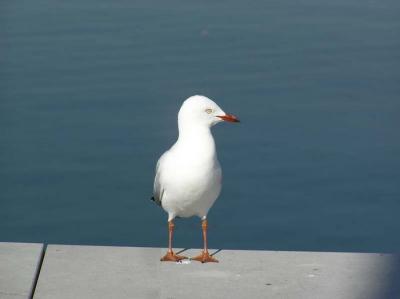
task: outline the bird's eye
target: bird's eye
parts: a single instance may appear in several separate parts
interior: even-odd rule
[[[211,108],[207,108],[205,111],[207,114],[211,114],[213,110]]]

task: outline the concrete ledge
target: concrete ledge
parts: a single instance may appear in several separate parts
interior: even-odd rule
[[[174,263],[160,262],[159,258],[165,253],[165,249],[149,248],[48,245],[34,297],[35,299],[104,298],[297,298],[336,298],[366,299],[387,298],[400,298],[400,290],[396,285],[400,277],[397,267],[400,265],[398,256],[386,254],[303,252],[251,251],[233,250],[221,250],[215,256],[220,260],[220,264],[203,264],[196,262],[178,264]],[[200,250],[187,250],[181,254],[195,256]]]
[[[43,252],[43,244],[13,243],[0,243],[0,299],[24,299],[31,298],[32,294],[32,290],[35,283]]]
[[[72,298],[203,298],[329,298],[369,299],[384,298],[400,298],[400,256],[391,254],[310,252],[258,251],[232,250],[210,251],[220,260],[220,264],[202,264],[197,262],[175,263],[160,263],[159,258],[165,253],[165,249],[156,248],[86,246],[48,245],[42,264],[43,244],[0,243],[0,299],[44,298]],[[190,249],[180,253],[191,257],[198,254],[199,250]],[[37,283],[34,294],[32,294],[36,279]]]

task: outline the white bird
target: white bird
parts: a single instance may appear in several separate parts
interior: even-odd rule
[[[175,144],[161,156],[157,163],[152,200],[161,206],[168,214],[169,243],[168,250],[165,256],[160,261],[177,261],[186,258],[175,254],[172,249],[172,239],[174,227],[173,221],[175,217],[186,217],[197,216],[201,218],[204,243],[204,249],[200,255],[191,259],[203,262],[219,262],[209,254],[207,242],[207,214],[220,193],[222,181],[222,171],[217,157],[214,139],[210,129],[214,125],[222,121],[239,122],[238,118],[233,115],[225,113],[215,102],[204,96],[195,95],[189,98],[183,103],[178,114],[178,121],[179,137]]]

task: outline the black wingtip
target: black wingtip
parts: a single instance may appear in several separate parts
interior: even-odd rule
[[[156,203],[157,205],[161,206],[161,201],[157,200],[153,195],[150,199]]]

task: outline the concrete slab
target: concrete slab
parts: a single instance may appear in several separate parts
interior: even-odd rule
[[[87,299],[116,298],[269,298],[319,298],[349,298],[353,299],[400,298],[400,290],[392,282],[400,277],[394,268],[400,265],[397,256],[385,254],[294,252],[223,250],[214,255],[220,260],[220,264],[203,264],[196,262],[178,264],[158,261],[166,249],[148,248],[49,245],[47,250],[35,294],[34,299],[70,299],[83,298]],[[189,256],[195,256],[199,250],[188,250],[183,253]]]
[[[4,243],[0,242],[0,299],[24,299],[31,298],[32,289],[39,269],[43,248],[43,244],[23,243]]]

